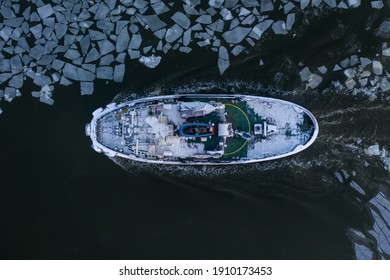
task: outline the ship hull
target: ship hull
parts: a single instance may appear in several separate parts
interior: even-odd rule
[[[103,108],[95,110],[91,123],[86,125],[86,134],[91,138],[93,150],[111,157],[117,157],[146,163],[184,165],[223,165],[255,163],[279,159],[296,154],[308,148],[315,140],[319,132],[318,122],[311,112],[296,104],[282,100],[264,97],[243,95],[215,94],[182,94],[175,95],[148,97],[118,104],[112,103]],[[183,108],[183,104],[211,104],[222,111],[223,122],[220,123],[218,134],[219,139],[201,137],[198,143],[194,143],[193,137],[184,137],[175,131],[180,131],[180,125],[188,125],[188,120],[197,122],[199,118],[204,118],[212,114],[205,113],[206,107],[189,110],[190,116]],[[137,132],[136,137],[132,131],[145,129],[152,135],[154,140],[142,140],[149,134]],[[177,109],[179,116],[173,116],[172,105],[181,104],[181,109]],[[138,128],[134,118],[146,120]],[[208,151],[205,147],[213,141],[217,142]],[[149,114],[144,113],[145,108],[150,107]],[[158,106],[166,109],[155,112]],[[159,121],[153,122],[153,113]],[[174,126],[168,132],[163,129]],[[210,118],[210,127],[214,119]],[[188,144],[188,150],[182,147]],[[178,117],[183,123],[178,123]],[[193,152],[194,146],[198,149]],[[230,131],[227,124],[229,120]],[[181,147],[173,149],[176,145]],[[203,150],[198,150],[203,145]],[[218,108],[216,104],[222,104]],[[165,122],[164,126],[159,124]]]

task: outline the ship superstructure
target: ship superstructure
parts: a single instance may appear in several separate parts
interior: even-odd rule
[[[318,125],[313,115],[305,109],[295,104],[285,101],[269,98],[240,95],[195,95],[180,95],[149,97],[119,104],[111,103],[104,109],[100,108],[94,112],[92,122],[86,126],[86,134],[91,137],[94,149],[111,157],[115,156],[147,162],[175,164],[229,164],[253,162],[275,159],[293,154],[306,148],[314,141],[318,133]]]

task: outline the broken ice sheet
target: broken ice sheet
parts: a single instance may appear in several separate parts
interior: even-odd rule
[[[249,33],[251,30],[251,28],[240,27],[236,27],[235,29],[226,32],[222,35],[226,42],[232,44],[237,44],[241,42]]]
[[[139,62],[145,66],[149,68],[154,68],[158,66],[161,61],[161,57],[159,56],[151,55],[153,56],[142,56],[139,58]]]
[[[273,23],[272,28],[275,34],[287,35],[286,34],[288,33],[287,30],[285,22],[281,20],[278,21]]]
[[[123,52],[124,51],[128,48],[130,40],[130,37],[127,28],[123,28],[121,32],[119,34],[116,43],[116,52],[119,53]]]
[[[221,75],[223,74],[230,65],[229,56],[227,50],[224,46],[221,46],[219,49],[218,67]]]
[[[96,74],[97,78],[102,79],[109,80],[113,80],[113,68],[108,66],[103,66],[101,67],[97,67],[96,72]]]
[[[165,40],[170,43],[171,43],[177,40],[183,33],[183,29],[178,25],[176,24],[174,25],[168,29],[165,36]]]
[[[125,70],[125,65],[123,64],[119,64],[121,65],[116,65],[114,68],[114,81],[120,83],[124,82],[123,81]]]
[[[142,24],[147,28],[154,32],[166,26],[166,23],[160,20],[160,18],[156,15],[142,15],[136,14],[137,19],[139,20],[141,24]]]
[[[183,28],[186,29],[188,29],[190,26],[190,21],[187,15],[186,15],[181,12],[177,12],[172,16],[172,20]]]
[[[92,95],[94,91],[94,83],[92,82],[80,82],[80,85],[81,95]]]

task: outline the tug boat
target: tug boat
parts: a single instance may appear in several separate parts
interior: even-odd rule
[[[197,165],[241,164],[274,160],[295,154],[308,148],[315,140],[319,131],[317,120],[310,111],[296,104],[282,100],[257,96],[221,94],[182,94],[175,95],[148,97],[118,104],[114,103],[108,104],[105,109],[101,108],[94,111],[91,123],[87,124],[85,129],[86,135],[91,138],[93,150],[111,157],[118,157],[137,161],[162,164]]]

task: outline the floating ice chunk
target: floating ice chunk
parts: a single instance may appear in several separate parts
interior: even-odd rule
[[[390,54],[390,48],[389,48],[382,50],[382,55],[384,56],[388,56],[389,58]]]
[[[322,77],[316,74],[311,74],[309,79],[308,82],[308,87],[312,88],[313,89],[317,87],[321,84],[322,80],[323,80]]]
[[[7,26],[1,29],[0,30],[0,36],[4,41],[8,41],[12,33],[13,29],[10,27]]]
[[[73,84],[74,83],[64,77],[63,75],[60,80],[60,84],[63,85],[68,86]]]
[[[272,0],[262,0],[261,3],[261,7],[260,9],[261,13],[272,11],[274,10],[274,6]]]
[[[39,25],[36,25],[30,28],[30,32],[33,34],[36,39],[38,39],[42,37],[42,28],[43,30],[42,24],[37,24]]]
[[[364,190],[354,181],[351,181],[350,184],[351,187],[361,194],[364,195],[366,194]]]
[[[21,37],[18,41],[18,46],[19,46],[24,49],[24,50],[28,52],[30,51],[30,47],[28,43],[24,37]]]
[[[14,55],[10,60],[11,71],[13,75],[17,74],[23,71],[23,68],[21,60],[19,56],[18,55]]]
[[[127,28],[123,28],[121,32],[119,34],[116,43],[116,52],[120,53],[124,51],[128,48],[130,40],[129,32],[128,32]]]
[[[233,15],[232,15],[231,11],[225,8],[224,8],[220,11],[221,17],[222,15],[223,20],[228,21],[233,19]]]
[[[138,33],[139,29],[139,27],[137,25],[133,24],[131,24],[129,28],[130,32],[134,34],[137,33]]]
[[[192,51],[192,49],[188,47],[181,47],[180,46],[179,51],[184,53],[188,53]]]
[[[348,0],[348,3],[349,7],[355,8],[360,6],[361,4],[361,0]]]
[[[106,3],[108,7],[112,10],[115,8],[117,0],[105,0],[104,2]]]
[[[241,52],[245,50],[245,47],[244,47],[240,45],[236,45],[231,52],[234,56],[236,56],[240,54]]]
[[[137,34],[134,34],[131,39],[129,45],[129,49],[138,49],[140,46],[142,42],[142,38],[141,35]]]
[[[379,147],[379,145],[377,144],[373,145],[372,145],[365,149],[364,148],[365,153],[371,156],[379,156],[381,153]]]
[[[81,39],[79,43],[82,55],[84,56],[88,53],[89,47],[90,49],[91,40],[89,35],[87,35],[85,36]]]
[[[55,59],[56,55],[44,55],[36,62],[38,66],[39,65],[46,66],[50,64],[51,64],[54,59]]]
[[[342,1],[338,4],[337,8],[338,7],[340,9],[348,9],[348,7],[346,3]]]
[[[370,59],[363,57],[361,57],[360,60],[361,65],[363,68],[370,64],[371,64],[372,61]]]
[[[301,70],[299,74],[300,74],[301,81],[303,82],[308,81],[310,77],[312,74],[308,67],[305,67],[305,68]]]
[[[158,15],[169,11],[169,8],[162,2],[159,2],[152,4],[152,7],[156,14]],[[183,5],[186,6],[188,5]]]
[[[41,19],[36,12],[32,12],[34,13],[31,13],[30,18],[30,22],[37,22],[41,21]]]
[[[229,56],[227,50],[224,46],[221,46],[219,49],[218,67],[221,75],[223,75],[223,74],[230,65]]]
[[[283,8],[284,8],[284,14],[288,14],[294,7],[295,9],[295,5],[291,2],[290,1],[286,3],[288,4],[285,4]]]
[[[12,71],[11,70],[10,60],[8,59],[0,59],[0,73],[8,72]]]
[[[260,5],[258,0],[242,0],[243,5],[248,8],[255,7]],[[238,1],[234,0],[228,2],[231,2],[230,5],[234,5],[230,7],[233,7]],[[228,7],[227,4],[226,6]]]
[[[66,34],[68,27],[67,25],[59,23],[55,23],[54,28],[56,35],[57,38],[60,39]]]
[[[390,84],[388,80],[384,77],[383,78],[380,83],[381,84],[379,84],[382,91],[385,92],[390,90]]]
[[[261,58],[259,61],[259,65],[262,66],[264,65],[264,62]]]
[[[371,7],[375,9],[382,9],[384,6],[382,1],[371,1]]]
[[[236,27],[235,29],[226,32],[222,35],[226,42],[232,44],[237,44],[241,42],[249,33],[251,30],[251,28],[240,27]]]
[[[2,84],[6,81],[10,79],[12,76],[12,74],[10,73],[0,73],[0,84]]]
[[[115,50],[115,46],[108,40],[102,40],[97,42],[99,47],[100,53],[102,56],[111,52]]]
[[[16,17],[15,13],[8,7],[6,6],[2,6],[0,10],[0,14],[6,19],[10,19]]]
[[[352,78],[348,78],[345,82],[346,87],[351,90],[352,89],[356,86],[356,81]]]
[[[72,60],[74,60],[78,58],[79,56],[80,58],[80,54],[77,50],[73,49],[68,49],[64,56],[69,59]]]
[[[9,86],[20,89],[23,85],[23,78],[24,76],[21,72],[21,74],[13,76],[11,80],[9,82]]]
[[[112,80],[113,78],[113,68],[108,66],[103,66],[101,67],[97,67],[96,72],[96,74],[97,78],[102,79],[108,80]]]
[[[125,70],[125,65],[123,64],[119,64],[121,65],[116,65],[114,68],[114,81],[120,83],[124,82],[123,81]]]
[[[250,13],[252,12],[247,9],[243,7],[240,8],[239,17],[244,16],[248,16],[246,15],[252,14]]]
[[[355,77],[356,73],[355,69],[351,68],[347,68],[349,69],[344,70],[344,74],[347,78],[351,78]]]
[[[164,38],[164,37],[166,33],[166,28],[164,28],[155,32],[154,33],[155,36],[160,39]]]
[[[183,29],[178,25],[176,24],[174,25],[168,29],[165,36],[165,40],[170,43],[171,43],[177,40],[183,33]]]
[[[199,13],[193,6],[187,5],[183,5],[185,13],[188,15],[198,15]]]
[[[188,29],[190,26],[190,21],[187,15],[186,15],[181,12],[177,12],[172,16],[172,20],[179,25],[184,29]]]
[[[140,57],[141,55],[139,51],[135,50],[133,50],[129,49],[128,52],[131,59],[136,59]]]
[[[40,102],[50,105],[53,105],[54,104],[54,100],[51,97],[51,92],[41,92],[40,96],[39,98]]]
[[[55,13],[55,12],[50,4],[49,4],[42,6],[37,9],[39,15],[41,19],[44,19],[50,16]]]
[[[212,19],[210,15],[203,15],[199,16],[196,20],[196,22],[200,23],[201,24],[210,24],[212,23]]]
[[[319,67],[316,69],[322,74],[323,74],[327,73],[327,69],[328,71],[327,67],[323,66]]]
[[[116,59],[114,60],[120,63],[124,63],[125,62],[126,54],[125,52],[123,53],[118,54]]]
[[[304,10],[309,4],[310,0],[301,0],[300,2],[300,6],[301,10]]]
[[[88,71],[68,63],[66,63],[64,68],[63,69],[63,75],[67,78],[69,78],[78,81],[92,81],[95,79],[95,75],[92,73]]]
[[[347,68],[351,66],[351,62],[349,58],[347,58],[341,61],[340,62],[340,66],[343,68]]]
[[[359,57],[356,55],[351,55],[350,60],[351,66],[355,66],[356,65],[359,63]]]
[[[5,25],[11,27],[16,28],[20,26],[24,20],[22,17],[14,17],[16,18],[8,19],[4,20],[3,23]]]
[[[47,84],[51,84],[52,82],[51,78],[41,73],[36,73],[33,80],[33,83],[39,86],[43,86]]]
[[[9,102],[10,102],[16,97],[16,93],[17,93],[15,88],[7,87],[6,87],[4,91],[4,99]]]
[[[108,33],[112,33],[114,29],[114,24],[112,22],[104,21],[97,21],[97,22],[96,26],[103,31],[107,32]]]
[[[337,5],[336,1],[334,0],[324,0],[325,3],[332,8],[335,8]]]
[[[133,6],[140,10],[140,9],[144,9],[148,4],[148,2],[143,0],[135,0],[133,4]]]
[[[364,244],[360,244],[356,242],[354,242],[354,246],[355,254],[357,260],[372,260],[374,256],[374,254],[372,250]]]
[[[335,172],[334,174],[340,183],[343,183],[344,180],[342,176],[339,172]]]
[[[82,64],[81,67],[91,72],[91,73],[95,73],[96,71],[96,65],[94,64]]]
[[[92,82],[80,82],[80,85],[81,95],[92,95],[94,91],[94,83]]]
[[[161,61],[161,57],[159,56],[151,55],[153,56],[142,56],[139,58],[139,62],[145,66],[149,68],[154,68],[158,66]]]
[[[101,57],[100,53],[94,48],[92,48],[86,57],[85,62],[86,63],[92,62],[95,61]]]
[[[373,71],[375,75],[382,75],[383,73],[383,68],[382,64],[378,61],[374,60],[373,63]]]
[[[295,13],[291,14],[289,14],[287,15],[286,24],[286,28],[287,30],[291,30],[292,27],[295,21]]]
[[[183,35],[183,44],[184,46],[188,46],[191,41],[191,29],[189,29],[185,31]]]
[[[89,29],[89,34],[92,41],[96,41],[103,40],[107,39],[107,36],[104,34],[102,32],[91,29]]]
[[[109,65],[114,62],[114,56],[112,54],[108,54],[108,55],[101,57],[99,65],[102,66]]]
[[[62,61],[57,59],[54,59],[52,62],[52,68],[58,71],[64,66],[65,62]]]
[[[221,8],[222,4],[223,6],[224,0],[209,0],[209,4],[211,7],[218,8],[218,9]]]
[[[137,14],[136,16],[137,18],[140,22],[142,24],[148,28],[153,32],[165,27],[166,25],[166,23],[160,20],[158,16],[156,15],[139,15]]]
[[[367,85],[368,81],[368,79],[366,78],[362,78],[364,79],[359,79],[359,84],[363,87]]]
[[[95,13],[94,19],[97,20],[104,20],[106,18],[110,11],[109,6],[108,8],[105,4],[101,3],[98,7]]]

